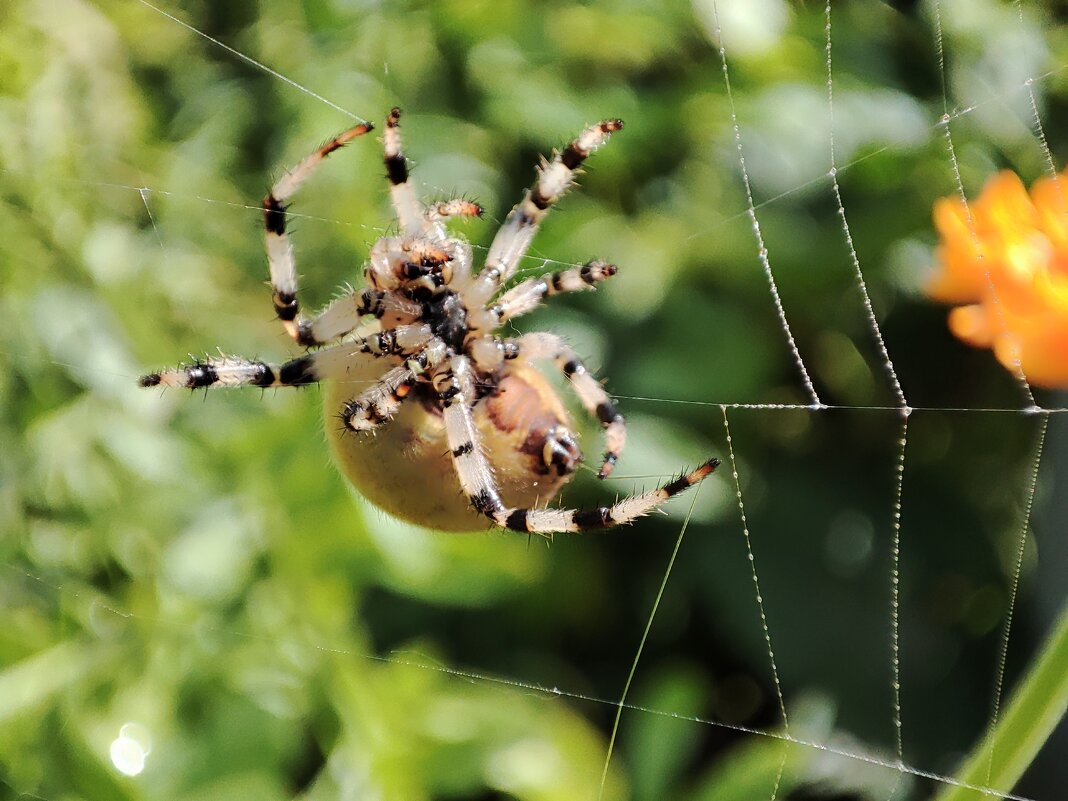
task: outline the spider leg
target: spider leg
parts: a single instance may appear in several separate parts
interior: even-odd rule
[[[561,336],[543,332],[536,332],[503,342],[505,359],[518,358],[521,354],[533,359],[552,360],[567,378],[585,409],[599,420],[604,431],[606,445],[602,464],[597,477],[603,480],[611,473],[625,445],[626,431],[624,418],[599,382],[592,376],[574,351]]]
[[[509,214],[493,240],[486,258],[485,265],[473,290],[472,306],[482,306],[515,272],[522,257],[526,252],[535,233],[550,208],[570,186],[577,171],[590,154],[605,143],[611,134],[623,127],[622,120],[605,120],[587,128],[561,152],[556,153],[552,161],[540,164],[535,182]]]
[[[446,346],[441,340],[434,337],[426,345],[408,357],[405,364],[390,369],[374,385],[343,405],[340,416],[345,428],[355,431],[371,431],[391,419],[418,380],[420,374],[440,363],[445,356]]]
[[[454,356],[449,363],[449,370],[442,376],[443,380],[438,389],[444,406],[443,417],[445,422],[447,441],[462,490],[481,513],[486,508],[503,509],[504,505],[500,498],[492,470],[482,450],[481,443],[470,408],[474,400],[474,389],[469,360],[463,356]]]
[[[406,324],[382,331],[362,339],[354,343],[360,345],[360,352],[372,354],[376,356],[415,354],[426,346],[434,336],[432,328],[429,324]]]
[[[356,329],[367,315],[381,319],[386,316],[389,320],[415,319],[421,312],[421,305],[394,291],[365,288],[351,291],[337,298],[311,319],[300,318],[297,325],[297,343],[305,347],[314,347],[330,343]]]
[[[475,509],[499,527],[521,532],[544,534],[559,532],[577,532],[628,523],[662,505],[666,500],[699,482],[713,472],[719,463],[716,459],[709,460],[696,469],[652,491],[628,497],[610,506],[581,510],[511,508],[502,501],[490,466],[482,450],[470,407],[473,397],[473,383],[470,364],[465,356],[452,357],[440,385],[439,393],[445,405],[444,414],[447,438],[453,462],[463,491]]]
[[[157,386],[195,389],[215,386],[232,387],[248,385],[262,388],[287,385],[296,386],[297,382],[284,383],[281,379],[282,368],[262,362],[244,359],[239,357],[223,356],[219,358],[212,358],[141,376],[138,380],[139,387],[153,387]]]
[[[543,298],[557,294],[583,291],[594,288],[596,284],[616,274],[617,266],[601,261],[592,261],[583,266],[523,281],[504,293],[494,305],[484,310],[477,310],[474,325],[480,329],[495,329],[504,322],[536,309],[541,303]]]
[[[603,506],[580,510],[547,508],[541,509],[519,509],[505,508],[494,511],[483,511],[498,526],[516,531],[539,534],[549,534],[557,532],[573,533],[630,523],[658,508],[669,499],[701,481],[713,472],[719,465],[719,459],[710,459],[697,468],[651,491],[626,497],[610,506]]]
[[[293,359],[279,366],[259,361],[230,356],[206,359],[193,364],[142,376],[138,382],[141,387],[161,386],[194,389],[216,386],[226,387],[253,386],[262,388],[292,386],[304,386],[328,379],[343,379],[355,361],[366,354],[376,357],[409,353],[422,348],[432,337],[429,325],[404,325],[377,333],[356,342],[347,342]]]
[[[290,386],[304,386],[328,378],[344,375],[345,368],[360,351],[349,343],[288,361],[280,366],[233,356],[211,357],[191,364],[142,376],[138,381],[140,387],[160,386],[193,389],[219,387],[253,386],[263,388]]]
[[[452,217],[481,217],[485,210],[478,204],[464,198],[455,198],[448,200],[433,203],[426,207],[423,213],[424,220],[429,223],[438,223]]]
[[[400,226],[401,231],[404,236],[418,235],[424,231],[424,213],[412,187],[408,182],[409,172],[403,152],[399,127],[400,109],[395,107],[388,114],[383,140],[384,150],[384,159],[391,188],[391,198]]]
[[[300,162],[277,181],[262,201],[265,230],[265,244],[273,293],[274,309],[289,335],[299,342],[300,311],[297,299],[297,275],[292,246],[286,231],[286,214],[287,202],[319,164],[331,153],[374,128],[369,124],[361,124],[342,133],[330,140]]]

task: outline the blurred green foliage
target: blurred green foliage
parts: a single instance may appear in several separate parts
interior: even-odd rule
[[[732,103],[772,270],[801,355],[828,410],[730,409],[731,433],[766,618],[793,737],[826,745],[829,752],[705,723],[783,730],[730,469],[704,485],[637,669],[603,798],[685,799],[922,797],[929,784],[837,751],[896,762],[890,659],[891,528],[901,423],[894,400],[865,315],[827,171],[830,159],[823,7],[773,0],[568,3],[509,0],[243,2],[111,0],[7,0],[0,12],[0,532],[0,797],[56,799],[595,799],[615,710],[689,500],[629,530],[544,543],[502,534],[447,536],[403,526],[364,504],[328,465],[318,392],[155,393],[135,388],[137,374],[212,349],[279,360],[294,352],[270,314],[258,202],[272,177],[350,121],[337,107],[378,122],[394,103],[405,109],[406,148],[427,197],[476,196],[490,213],[462,230],[483,247],[531,177],[535,159],[595,119],[620,116],[628,122],[539,234],[528,271],[599,257],[619,263],[621,273],[594,295],[556,300],[521,326],[566,333],[620,399],[633,433],[617,479],[606,489],[584,473],[563,496],[570,505],[605,499],[727,449],[721,403],[808,403],[762,271],[739,166]],[[1068,47],[1060,4],[941,0],[945,93],[935,36],[935,3],[834,3],[834,137],[847,221],[887,345],[911,405],[902,492],[901,661],[903,758],[918,768],[947,774],[984,731],[1032,466],[1036,417],[950,409],[1022,407],[1019,390],[989,355],[956,343],[920,290],[932,257],[931,202],[957,190],[940,116],[947,110],[966,193],[1003,165],[1031,180],[1048,170],[1027,92],[1030,77],[1055,161],[1066,158]],[[391,222],[378,148],[369,136],[334,156],[298,196],[294,236],[304,299],[314,306],[357,275],[370,244]],[[1064,598],[1067,426],[1051,418],[1006,669],[1010,688]],[[1052,740],[1017,792],[1052,799],[1067,780]],[[721,22],[734,95],[726,95],[715,35]]]

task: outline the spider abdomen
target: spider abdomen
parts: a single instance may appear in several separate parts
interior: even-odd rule
[[[444,531],[468,531],[488,528],[492,523],[474,510],[462,491],[452,462],[442,415],[432,404],[415,401],[403,404],[393,419],[383,425],[372,435],[357,435],[336,425],[337,410],[352,394],[352,386],[376,379],[382,368],[372,363],[366,366],[366,376],[351,372],[347,380],[328,382],[324,388],[324,409],[330,446],[340,471],[364,497],[388,513],[415,524]],[[569,416],[549,381],[536,369],[511,364],[500,376],[496,391],[479,399],[472,410],[484,452],[492,464],[502,497],[511,505],[543,508],[569,480],[581,456],[569,431]],[[546,447],[556,460],[546,463]]]

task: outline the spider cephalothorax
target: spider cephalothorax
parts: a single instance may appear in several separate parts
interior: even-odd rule
[[[575,470],[581,456],[560,398],[531,363],[551,360],[566,377],[584,407],[600,421],[607,442],[598,477],[607,478],[625,445],[625,421],[605,391],[562,337],[542,332],[507,338],[496,333],[507,322],[537,307],[547,295],[586,290],[615,274],[617,267],[600,261],[522,281],[506,290],[547,211],[569,187],[585,159],[624,124],[616,119],[589,126],[561,152],[539,166],[537,179],[498,230],[481,269],[475,273],[470,245],[445,229],[446,218],[482,215],[479,205],[460,199],[421,206],[410,184],[398,126],[400,110],[390,111],[384,137],[385,162],[400,232],[374,242],[364,272],[366,287],[342,295],[314,317],[303,316],[298,302],[295,261],[286,229],[286,204],[313,170],[330,153],[373,128],[362,123],[331,140],[282,177],[264,199],[265,241],[276,313],[294,342],[315,350],[279,366],[232,357],[217,358],[141,377],[141,386],[299,386],[325,381],[327,409],[341,419],[330,440],[342,471],[376,504],[399,516],[433,528],[460,530],[478,526],[480,518],[505,529],[541,533],[599,528],[632,521],[710,474],[719,463],[714,459],[658,489],[618,501],[613,505],[580,511],[544,507]],[[375,432],[373,437],[345,435]]]

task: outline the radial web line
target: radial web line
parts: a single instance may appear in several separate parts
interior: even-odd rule
[[[666,587],[691,518],[693,510],[701,489],[699,485],[692,497],[688,511],[681,527],[640,640],[624,686],[620,699],[616,704],[616,710],[601,777],[598,795],[599,801],[603,796],[611,760],[623,711],[627,706],[626,701],[636,670]]]
[[[868,322],[890,383],[892,391],[900,407],[907,408],[908,404],[878,323],[862,271],[858,255],[847,218],[837,174],[833,85],[832,50],[831,0],[827,0],[825,7],[825,39],[828,106],[829,112],[830,176],[840,219]]]
[[[895,465],[895,484],[892,514],[890,622],[891,628],[891,655],[892,675],[891,679],[893,720],[896,753],[899,764],[904,764],[900,664],[900,578],[901,524],[903,504],[903,487],[910,410],[903,410],[901,420],[901,431],[898,442],[898,453]]]
[[[225,50],[236,57],[336,110],[361,123],[366,123],[367,120],[351,112],[301,84],[215,38],[199,30],[175,16],[145,0],[136,0],[141,4]]]
[[[156,238],[161,250],[166,253],[162,237],[148,201],[148,194],[151,190],[147,187],[141,187],[137,189],[140,196]]]
[[[770,798],[770,801],[776,801],[781,785],[782,778],[784,774],[788,753],[789,743],[783,742],[783,752],[780,760]]]
[[[893,783],[887,795],[887,801],[893,801],[901,785],[902,779],[904,775],[903,773],[899,772],[896,776]]]
[[[999,721],[1000,709],[1012,625],[1029,528],[1049,419],[1048,415],[1043,415],[1035,445],[1032,466],[1027,487],[1027,495],[1018,538],[1009,596],[1000,642],[994,683],[990,718],[988,726],[988,736],[994,732]],[[991,736],[989,740],[991,744],[988,757],[985,782],[989,785],[992,772],[996,740]]]
[[[1038,107],[1036,96],[1033,87],[1033,81],[1030,77],[1024,82],[1026,88],[1032,113],[1033,132],[1041,147],[1046,161],[1047,167],[1056,187],[1062,206],[1064,205],[1064,198],[1061,192],[1061,186],[1055,163]],[[1026,24],[1021,0],[1014,0],[1014,4],[1021,27],[1025,28]]]
[[[870,754],[854,752],[839,747],[804,739],[781,731],[772,731],[624,702],[610,700],[584,693],[546,686],[532,681],[504,677],[452,667],[438,663],[429,664],[395,656],[395,652],[388,655],[372,654],[326,644],[311,644],[253,633],[227,626],[209,626],[206,630],[232,633],[237,637],[295,648],[310,648],[325,653],[357,657],[371,661],[430,671],[467,681],[484,683],[542,695],[548,698],[563,698],[602,706],[621,707],[625,710],[711,727],[731,732],[775,740],[858,762],[896,771],[942,784],[987,794],[1008,801],[1040,801],[1034,798],[961,781],[952,777],[906,764],[891,762]],[[2,565],[18,575],[47,587],[56,593],[65,592],[73,599],[89,600],[92,609],[100,609],[124,620],[136,620],[160,627],[167,626],[190,633],[194,631],[193,624],[132,612],[104,602],[95,596],[89,599],[80,591],[72,590],[14,564]],[[196,626],[198,633],[203,628]]]
[[[715,38],[720,58],[737,152],[748,206],[747,212],[758,246],[758,257],[768,282],[777,315],[805,389],[813,405],[818,407],[822,404],[806,368],[788,322],[777,285],[772,272],[768,253],[756,212],[744,151],[734,98],[731,86],[728,64],[723,39],[717,3],[713,0],[713,8],[715,24]]]
[[[769,658],[772,676],[783,724],[784,732],[789,735],[789,722],[766,614],[756,566],[744,504],[726,406],[720,406],[721,410],[731,466],[737,504],[739,511],[746,548],[762,629]]]
[[[944,112],[941,121],[949,157],[959,196],[963,204],[967,223],[979,259],[985,258],[974,219],[964,186],[956,149],[950,127],[951,117],[948,108],[948,93],[946,75],[945,52],[940,0],[933,0],[936,46],[942,87]],[[1020,355],[1014,357],[1012,373],[1032,408],[1039,408],[1023,369]],[[999,326],[1003,333],[1008,330],[1002,306],[988,266],[983,272],[996,310]]]

